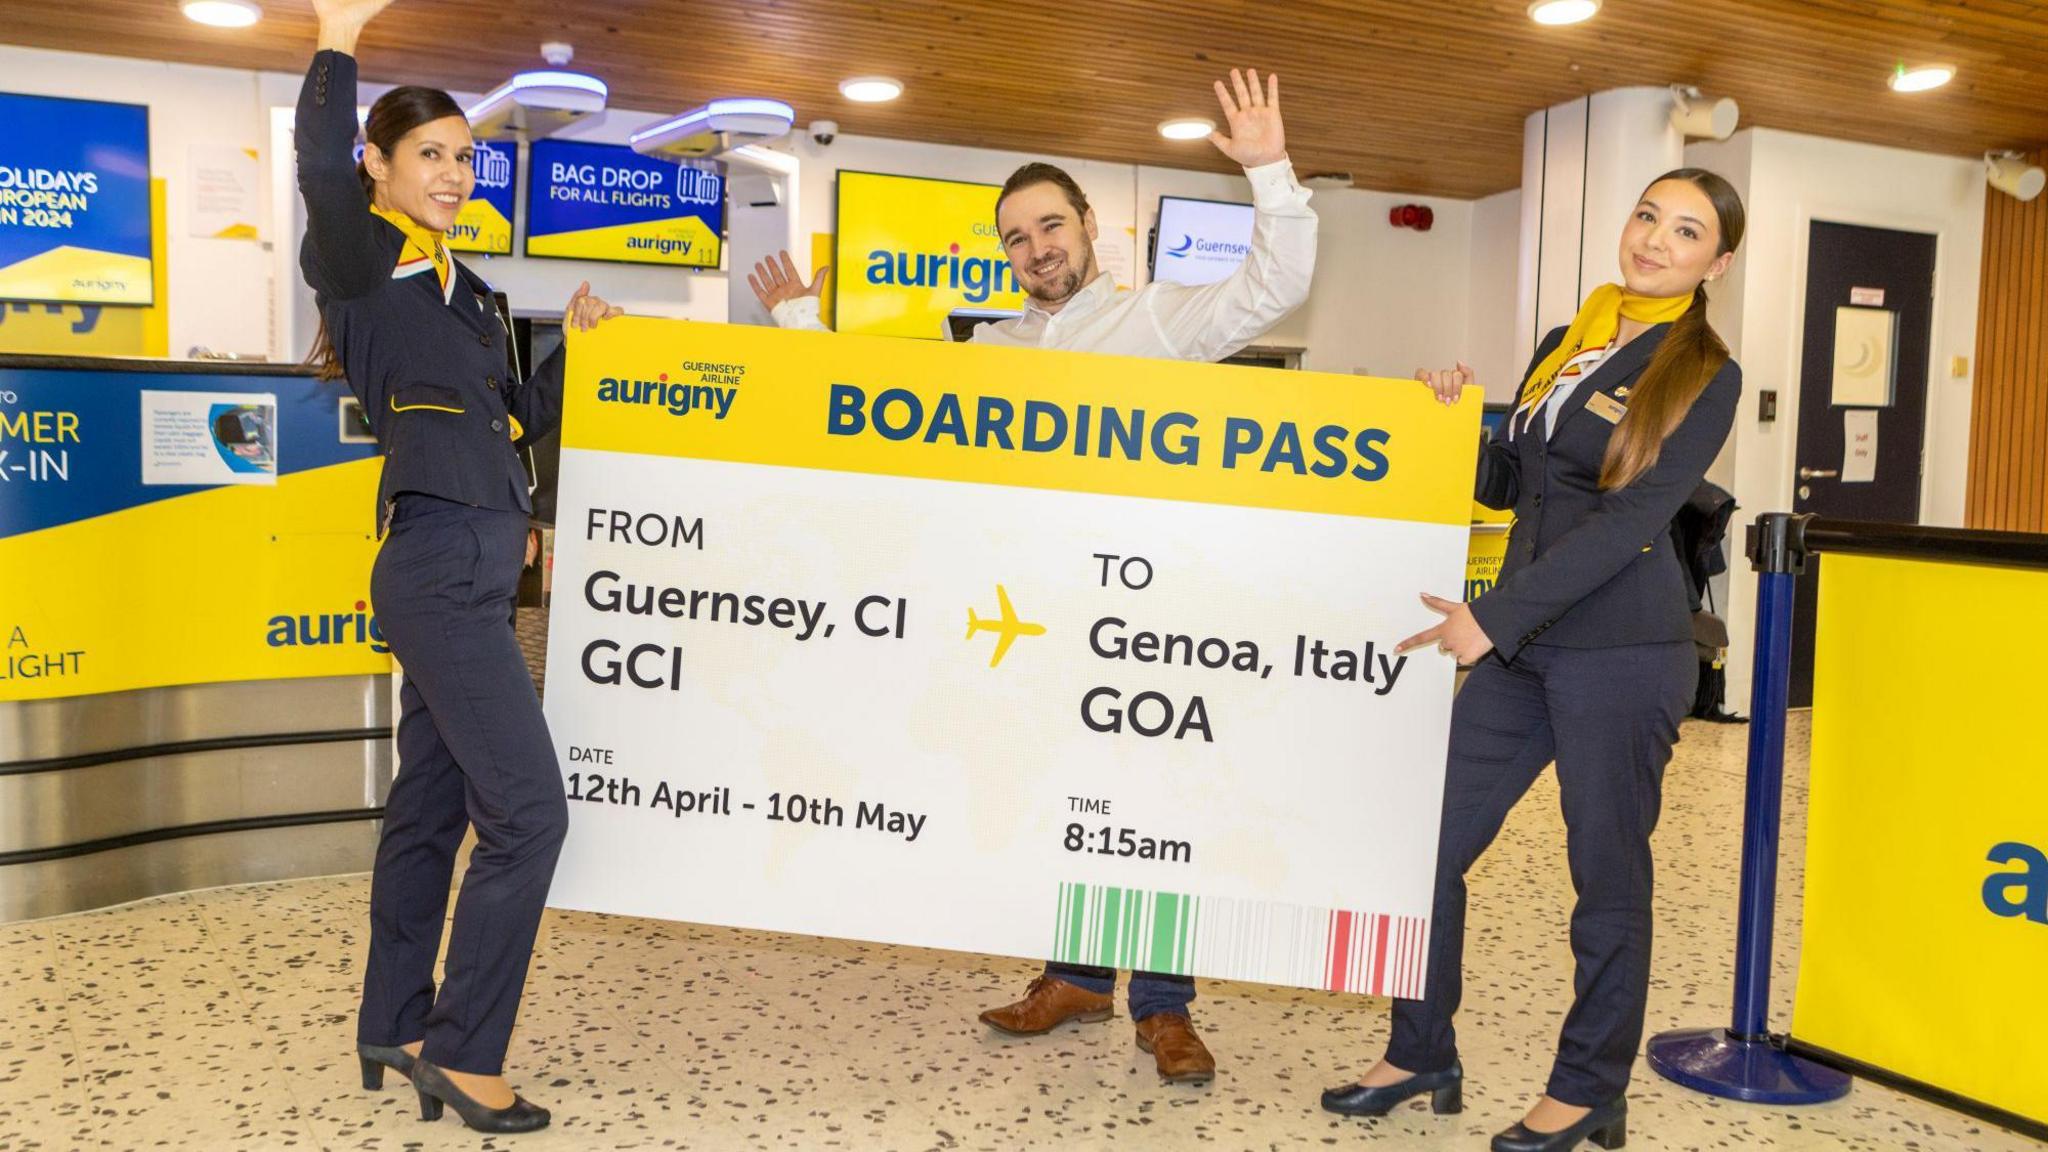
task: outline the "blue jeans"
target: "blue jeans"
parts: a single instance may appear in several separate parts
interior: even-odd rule
[[[1196,994],[1193,977],[1133,971],[1128,990],[1129,1012],[1134,1022],[1163,1012],[1185,1016]],[[1047,963],[1046,974],[1098,994],[1109,995],[1114,993],[1117,973],[1113,968]]]

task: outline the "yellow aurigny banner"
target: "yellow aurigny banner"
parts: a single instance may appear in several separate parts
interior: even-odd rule
[[[1480,397],[1446,410],[1415,382],[625,318],[571,336],[546,703],[572,805],[572,830],[551,900],[563,907],[1387,994],[1420,994],[1454,667],[1435,650],[1396,655],[1392,643],[1433,621],[1418,593],[1457,598],[1463,583]]]

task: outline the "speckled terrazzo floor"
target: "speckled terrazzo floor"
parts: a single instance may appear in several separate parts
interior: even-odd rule
[[[1027,962],[589,915],[548,914],[508,1066],[517,1086],[556,1110],[557,1126],[536,1136],[488,1140],[467,1134],[453,1118],[423,1124],[395,1076],[382,1093],[360,1091],[352,1050],[352,1015],[365,932],[366,875],[199,892],[64,918],[0,926],[0,1152],[54,1149],[820,1148],[889,1149],[1384,1147],[1390,1149],[1481,1148],[1541,1084],[1571,978],[1564,929],[1568,891],[1555,789],[1547,776],[1518,810],[1474,876],[1467,1007],[1460,1021],[1470,1082],[1464,1116],[1436,1119],[1418,1101],[1379,1122],[1338,1120],[1317,1110],[1318,1091],[1365,1068],[1386,1036],[1385,1001],[1259,986],[1202,983],[1196,1017],[1222,1064],[1209,1088],[1163,1088],[1123,1019],[1020,1042],[998,1039],[974,1021],[976,1011],[1018,993],[1035,968]],[[1693,724],[1668,775],[1666,816],[1657,838],[1659,936],[1650,1028],[1726,1022],[1745,728]],[[2042,1149],[2037,1142],[1866,1083],[1838,1104],[1800,1111],[1735,1105],[1689,1094],[1639,1066],[1632,1094],[1631,1149]],[[1805,723],[1794,717],[1775,1022],[1787,1021],[1798,924]]]

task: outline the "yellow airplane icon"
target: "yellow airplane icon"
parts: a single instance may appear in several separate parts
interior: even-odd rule
[[[1004,587],[998,583],[996,588],[999,600],[1000,620],[984,620],[978,617],[972,608],[968,609],[968,629],[966,638],[971,640],[979,631],[995,632],[999,637],[990,662],[991,669],[998,666],[1014,641],[1020,636],[1033,636],[1046,634],[1044,625],[1019,620]]]

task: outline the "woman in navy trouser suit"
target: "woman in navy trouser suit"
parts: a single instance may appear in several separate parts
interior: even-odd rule
[[[1467,605],[1424,597],[1446,620],[1402,645],[1432,644],[1474,667],[1454,705],[1424,1000],[1396,1000],[1386,1057],[1360,1081],[1324,1093],[1326,1109],[1371,1116],[1426,1092],[1440,1113],[1460,1108],[1462,1078],[1452,1021],[1460,1000],[1466,875],[1546,763],[1556,762],[1576,902],[1570,923],[1576,989],[1543,1099],[1492,1144],[1500,1152],[1572,1148],[1587,1138],[1613,1149],[1625,1140],[1625,1090],[1644,1026],[1652,931],[1652,834],[1661,806],[1661,779],[1698,676],[1687,592],[1669,524],[1728,438],[1740,392],[1740,370],[1706,322],[1705,283],[1726,272],[1743,229],[1743,205],[1725,181],[1705,171],[1679,169],[1646,188],[1622,236],[1621,283],[1594,290],[1569,328],[1552,331],[1537,350],[1513,413],[1481,453],[1475,494],[1484,505],[1516,511],[1507,557],[1497,586]],[[1421,375],[1448,401],[1470,380],[1464,367]]]
[[[354,160],[357,34],[390,0],[317,0],[321,42],[299,97],[294,130],[298,177],[309,220],[300,261],[323,318],[316,358],[328,378],[345,375],[385,454],[375,513],[384,539],[371,579],[379,627],[405,671],[397,744],[400,768],[389,795],[372,884],[370,941],[357,1034],[365,1087],[378,1087],[387,1066],[411,1077],[427,1119],[451,1103],[470,1127],[497,1133],[545,1127],[550,1115],[513,1094],[501,1074],[543,905],[566,826],[566,803],[551,740],[509,619],[526,540],[530,502],[518,451],[558,424],[564,373],[559,350],[522,382],[508,368],[509,331],[485,283],[450,257],[442,237],[473,189],[472,139],[459,105],[439,90],[403,86],[380,98],[367,117],[363,161]],[[478,839],[456,905],[441,989],[433,980],[455,855],[470,824]],[[616,312],[581,287],[563,322],[585,328]]]

